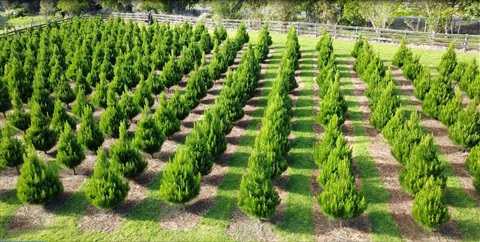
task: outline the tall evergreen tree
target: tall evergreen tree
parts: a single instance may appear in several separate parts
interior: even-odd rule
[[[63,192],[63,186],[57,173],[51,169],[48,168],[42,160],[38,158],[34,149],[30,147],[24,158],[24,163],[21,169],[19,177],[16,186],[18,200],[24,203],[35,204],[42,204]]]
[[[123,181],[120,173],[112,166],[111,161],[107,160],[105,152],[101,147],[97,153],[97,161],[95,165],[93,175],[89,179],[86,186],[86,197],[96,208],[111,208],[121,203],[127,196],[129,189],[129,184],[127,181]]]

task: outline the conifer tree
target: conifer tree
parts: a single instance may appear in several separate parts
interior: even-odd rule
[[[329,89],[325,97],[320,104],[319,111],[317,115],[317,122],[323,125],[327,125],[332,116],[335,115],[338,117],[340,126],[345,120],[345,116],[347,109],[346,103],[344,98],[340,90],[340,84],[338,78]]]
[[[415,146],[421,141],[422,133],[419,125],[420,119],[420,115],[416,112],[412,112],[408,120],[401,127],[396,134],[394,139],[390,142],[392,147],[391,152],[394,157],[402,164],[406,164],[407,161],[410,157],[412,151]]]
[[[51,117],[53,113],[54,109],[54,105],[53,100],[49,97],[50,93],[46,85],[46,83],[42,75],[41,71],[37,69],[33,82],[33,93],[30,101],[31,101],[35,102],[39,104],[43,113],[47,116]]]
[[[362,34],[360,34],[357,39],[354,45],[354,47],[351,53],[351,55],[355,58],[359,57],[358,56],[359,51],[362,49],[364,42],[362,36]]]
[[[145,82],[149,87],[152,93],[156,95],[159,95],[165,88],[164,84],[165,82],[161,80],[159,76],[156,74],[156,70],[152,68],[152,69],[149,74],[147,80],[146,78]],[[150,104],[153,105],[153,102]]]
[[[243,212],[252,217],[262,219],[270,218],[274,213],[276,208],[280,203],[280,199],[277,192],[273,186],[271,179],[271,164],[269,164],[267,154],[257,150],[249,157],[248,170],[242,178],[240,186],[237,204]]]
[[[201,177],[200,173],[196,172],[195,171],[192,158],[184,146],[179,146],[173,158],[169,161],[164,169],[162,179],[160,186],[160,196],[165,201],[172,204],[183,204],[195,198],[200,193],[200,183]]]
[[[135,103],[140,107],[144,107],[146,103],[148,103],[150,108],[154,103],[154,100],[152,95],[152,91],[150,87],[146,82],[142,76],[136,90],[135,91],[133,97]]]
[[[423,67],[424,68],[420,62],[420,56],[418,55],[416,55],[412,57],[408,62],[404,63],[403,68],[402,67],[404,77],[409,80],[414,81],[416,80],[422,71]]]
[[[127,126],[125,121],[121,123],[119,133],[120,131],[120,136],[118,141],[110,148],[110,154],[111,160],[123,175],[128,178],[133,178],[139,175],[144,171],[147,166],[147,162],[145,161],[140,153],[134,146],[127,136]]]
[[[395,115],[396,109],[400,106],[400,102],[399,97],[395,95],[394,90],[395,84],[391,81],[383,92],[379,99],[378,103],[372,113],[370,118],[370,122],[376,129],[381,131],[390,119]]]
[[[145,100],[145,105],[142,118],[137,125],[137,129],[135,133],[135,138],[134,142],[137,148],[151,155],[152,159],[155,152],[159,151],[165,139],[161,129],[158,127],[157,123],[154,118],[150,115],[150,111],[148,102],[149,101]]]
[[[105,75],[104,73],[100,74],[100,81],[96,84],[95,89],[95,91],[91,94],[90,99],[92,104],[98,107],[101,107],[105,109],[107,108],[107,99],[108,87]]]
[[[455,123],[457,119],[459,113],[462,109],[462,99],[460,91],[456,91],[455,96],[455,97],[449,100],[448,101],[445,105],[440,108],[438,120],[439,120],[443,123],[448,127]]]
[[[424,99],[422,103],[422,108],[425,114],[435,118],[439,118],[439,112],[448,101],[454,97],[453,87],[450,80],[448,76],[438,76],[432,80],[430,89],[428,93],[426,94]]]
[[[468,172],[473,176],[480,172],[480,145],[478,145],[476,146],[470,150],[469,154],[466,160],[466,167]]]
[[[83,145],[87,149],[91,151],[96,151],[102,144],[104,140],[104,136],[95,122],[93,116],[93,112],[91,106],[84,107],[81,124],[79,125],[78,138],[79,143]]]
[[[31,125],[27,130],[24,138],[27,144],[32,144],[35,149],[40,150],[46,152],[55,146],[59,134],[52,129],[50,129],[50,122],[48,118],[42,113],[41,108],[39,104],[31,101],[29,104],[31,115]]]
[[[82,147],[77,138],[74,132],[70,126],[66,123],[65,123],[63,131],[60,135],[58,147],[57,151],[58,151],[56,158],[56,162],[60,164],[64,165],[73,170],[74,175],[76,176],[75,167],[81,164],[81,163],[85,158]]]
[[[365,210],[367,208],[367,204],[365,198],[356,188],[354,183],[348,180],[342,179],[336,181],[328,182],[323,192],[318,196],[318,200],[322,209],[322,212],[328,217],[335,219],[340,219],[344,220],[356,218],[360,216]]]
[[[124,91],[122,94],[118,105],[119,105],[121,109],[125,112],[126,118],[131,120],[132,119],[137,115],[139,114],[141,110],[137,103],[136,103],[134,98],[126,86],[125,87]]]
[[[431,80],[430,71],[428,66],[424,66],[421,71],[419,75],[414,81],[414,83],[413,83],[415,87],[414,92],[415,97],[421,100],[423,100],[428,92],[429,92],[431,85]]]
[[[180,130],[180,122],[175,115],[174,111],[169,106],[164,93],[160,94],[159,102],[159,106],[156,111],[154,115],[154,117],[157,122],[157,124],[160,129],[165,137],[168,137]]]
[[[397,134],[402,128],[403,124],[407,121],[405,110],[401,105],[396,111],[395,115],[390,119],[382,130],[381,132],[384,138],[390,143],[394,140]]]
[[[202,176],[207,175],[211,172],[214,162],[214,155],[211,149],[214,148],[208,142],[209,136],[209,131],[210,131],[208,126],[202,125],[205,122],[199,122],[195,124],[193,131],[185,138],[185,145],[186,149],[193,161],[194,171],[196,173],[200,173]]]
[[[448,79],[455,69],[457,63],[455,50],[454,49],[455,45],[455,41],[452,41],[449,46],[449,47],[446,52],[442,55],[441,61],[438,67],[438,69],[441,75],[447,77]]]
[[[456,120],[454,124],[448,128],[448,134],[450,138],[458,144],[465,149],[472,148],[480,142],[480,113],[477,107],[478,105],[478,100],[473,99],[469,104],[464,110],[460,111]]]
[[[107,107],[105,111],[101,116],[100,120],[99,125],[100,130],[105,134],[110,135],[114,137],[118,137],[120,124],[126,119],[126,115],[123,109],[117,102],[117,93],[110,87],[107,93]]]
[[[19,165],[23,164],[23,155],[26,153],[25,148],[21,141],[15,137],[12,131],[11,126],[6,122],[1,132],[0,151],[0,166],[15,167],[19,173]]]
[[[444,202],[444,196],[441,188],[433,179],[429,179],[415,197],[412,210],[413,217],[417,223],[423,227],[431,229],[432,228],[438,228],[440,227],[449,221],[450,217],[447,207]]]
[[[182,94],[178,86],[176,86],[173,95],[169,101],[168,100],[168,105],[170,109],[174,112],[177,119],[182,120],[186,118],[190,112],[190,109],[186,99],[185,98],[186,92]]]
[[[124,201],[129,191],[129,184],[127,181],[123,181],[120,173],[115,168],[107,158],[104,150],[100,148],[97,153],[97,161],[95,165],[93,175],[89,179],[86,186],[86,197],[92,204],[94,206],[98,208],[112,208]]]
[[[22,131],[25,133],[26,131],[30,126],[31,121],[30,114],[30,113],[25,111],[23,107],[23,104],[17,91],[13,90],[12,94],[11,92],[14,110],[13,112],[8,114],[7,117],[8,122],[13,126]]]
[[[33,90],[31,81],[26,79],[25,73],[22,67],[21,61],[18,56],[18,53],[12,52],[9,60],[4,69],[4,79],[8,84],[10,92],[11,94],[14,88],[18,93],[23,103],[27,103],[31,96],[32,96]]]
[[[404,64],[412,59],[413,55],[413,54],[410,49],[406,47],[406,37],[402,38],[401,44],[399,48],[393,57],[393,61],[392,59],[393,65],[394,65],[400,68],[402,68]]]
[[[63,106],[63,104],[58,98],[55,102],[55,106],[51,122],[51,126],[53,130],[60,134],[64,127],[64,123],[65,123],[69,124],[72,129],[76,131],[76,120],[68,114]]]
[[[400,183],[406,192],[411,195],[417,194],[429,179],[434,179],[436,183],[440,184],[443,188],[445,185],[446,177],[442,173],[444,169],[444,164],[439,159],[434,146],[432,134],[429,134],[422,137],[422,139],[418,145],[414,147],[409,158],[399,174]]]
[[[318,166],[322,166],[326,161],[331,151],[335,146],[338,139],[343,139],[343,136],[340,130],[339,125],[339,120],[337,116],[333,115],[329,121],[325,128],[324,134],[321,140],[315,143],[313,153],[315,162]]]
[[[471,85],[476,81],[474,80],[480,76],[480,72],[475,58],[472,58],[472,60],[468,65],[465,70],[465,71],[458,81],[460,88],[466,92],[472,98],[474,98],[474,95],[469,94],[472,92],[472,87],[474,90],[475,86]],[[478,90],[478,85],[477,88]]]
[[[17,195],[18,199],[23,203],[36,204],[44,204],[49,200],[63,192],[63,186],[57,173],[53,170],[48,168],[42,160],[38,158],[34,149],[30,147],[26,155],[24,155],[24,163],[21,169],[19,178],[16,185]]]
[[[61,78],[57,79],[54,88],[55,96],[69,107],[70,103],[74,101],[76,99],[76,95],[75,94],[71,88],[68,82],[64,77],[59,77]]]
[[[5,119],[6,117],[6,111],[10,110],[13,106],[11,100],[7,84],[0,78],[0,112],[2,112],[4,116]]]

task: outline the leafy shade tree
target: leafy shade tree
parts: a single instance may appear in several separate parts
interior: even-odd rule
[[[394,90],[395,84],[391,81],[383,92],[376,106],[372,113],[370,118],[370,122],[376,129],[381,131],[392,117],[395,115],[396,109],[400,106],[400,102],[399,97],[395,95]]]
[[[59,143],[58,148],[58,152],[56,158],[56,162],[60,164],[64,165],[73,170],[74,175],[76,176],[75,167],[81,164],[81,163],[85,158],[83,151],[83,149],[71,127],[66,123],[65,124],[63,131],[60,135]]]
[[[81,124],[79,128],[78,135],[78,139],[79,143],[83,145],[86,148],[91,151],[95,151],[101,146],[104,141],[104,136],[95,122],[93,116],[93,112],[92,107],[88,106],[84,108]]]
[[[436,183],[440,184],[442,188],[445,186],[446,178],[442,173],[444,169],[444,164],[439,159],[434,146],[432,134],[424,135],[419,144],[413,148],[411,155],[402,169],[399,175],[400,183],[407,193],[413,196],[419,192],[429,179],[434,179]]]
[[[0,150],[0,166],[15,167],[19,173],[19,165],[23,164],[23,155],[26,153],[25,148],[21,141],[16,138],[13,133],[11,127],[7,122],[4,126],[1,133]]]
[[[126,122],[122,122],[120,126],[120,136],[118,142],[111,146],[110,152],[111,162],[113,162],[119,170],[125,177],[129,178],[133,178],[137,176],[143,172],[147,166],[147,162],[143,158],[138,150],[133,146],[132,142],[128,139],[127,134],[127,127]]]
[[[8,114],[7,117],[8,122],[13,126],[20,130],[22,130],[25,134],[26,130],[30,127],[31,120],[30,113],[26,112],[23,107],[23,104],[17,91],[15,89],[11,94],[12,96],[14,110],[13,112]]]
[[[323,125],[326,126],[334,114],[338,117],[339,125],[341,125],[345,120],[346,116],[347,106],[344,98],[340,90],[340,84],[337,79],[333,84],[328,90],[326,95],[319,105],[319,111],[317,117],[317,122]]]
[[[165,137],[168,137],[172,135],[176,132],[180,130],[180,122],[176,116],[175,117],[175,112],[171,109],[167,102],[165,94],[163,92],[160,94],[159,101],[159,106],[156,111],[154,115],[154,119],[156,120],[158,126]]]
[[[42,160],[38,158],[34,149],[30,147],[24,158],[24,163],[21,169],[19,177],[16,186],[18,200],[24,203],[35,204],[44,204],[49,200],[63,192],[63,186],[57,173],[53,170],[48,168]]]
[[[6,83],[0,78],[0,112],[2,112],[4,116],[5,119],[6,117],[6,111],[10,110],[13,107],[8,89],[8,87]]]
[[[94,206],[98,208],[111,208],[121,203],[127,196],[129,189],[129,185],[127,181],[123,181],[121,173],[112,165],[111,161],[108,160],[104,150],[100,148],[97,152],[97,161],[95,165],[93,175],[89,179],[86,186],[86,194],[87,198],[92,204]]]
[[[43,114],[40,105],[35,102],[30,102],[29,106],[31,113],[31,125],[27,130],[24,138],[27,144],[32,144],[35,149],[40,150],[46,152],[55,146],[59,134],[49,127],[50,125],[48,118]]]
[[[429,179],[415,197],[412,210],[413,217],[417,222],[417,223],[426,228],[438,228],[448,222],[450,218],[447,207],[444,202],[444,197],[441,186],[435,183],[434,179]]]
[[[455,50],[454,49],[455,45],[455,41],[452,41],[449,46],[449,47],[446,52],[442,55],[441,61],[438,67],[438,71],[439,71],[441,75],[448,77],[454,72],[457,63]]]
[[[57,8],[64,12],[68,12],[70,14],[78,14],[82,12],[87,10],[90,6],[90,1],[88,0],[58,0],[57,4]]]
[[[465,149],[472,148],[480,142],[480,113],[477,107],[478,105],[478,100],[472,100],[466,108],[459,113],[455,123],[449,127],[448,132],[450,138]]]
[[[169,161],[164,169],[162,179],[160,186],[160,195],[164,201],[173,204],[183,204],[195,198],[200,193],[200,181],[201,177],[200,173],[196,172],[195,171],[192,158],[189,154],[185,146],[179,146],[172,160]]]
[[[271,178],[271,165],[267,154],[260,151],[256,151],[249,157],[248,171],[242,178],[238,198],[238,205],[243,212],[254,218],[265,219],[271,217],[274,213],[277,206],[279,205],[280,201],[278,194],[273,186]]]
[[[149,105],[147,100],[145,100],[145,106],[143,112],[143,116],[137,125],[137,129],[135,133],[134,144],[135,142],[136,147],[145,152],[151,155],[152,159],[155,152],[159,151],[165,139],[161,129],[160,129],[155,120],[149,113],[150,112]]]

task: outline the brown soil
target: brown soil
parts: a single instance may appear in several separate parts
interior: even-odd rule
[[[41,205],[30,205],[26,206],[22,206],[10,220],[6,227],[10,230],[22,230],[26,229],[47,227],[52,221],[54,215],[48,211]]]
[[[350,73],[350,78],[352,82],[355,94],[358,98],[360,103],[360,108],[362,112],[362,119],[364,123],[367,134],[370,138],[372,143],[369,147],[369,152],[374,160],[383,182],[389,192],[391,197],[388,203],[389,208],[392,215],[405,240],[427,240],[431,239],[443,241],[447,240],[455,240],[460,238],[460,233],[454,224],[454,221],[450,221],[442,230],[437,233],[430,233],[422,229],[414,220],[411,214],[413,203],[413,198],[408,196],[403,192],[399,182],[398,176],[401,166],[390,153],[390,148],[386,143],[381,135],[370,125],[369,120],[370,111],[368,105],[368,100],[364,93],[368,85],[362,81],[353,70],[353,61],[349,61],[348,66]]]
[[[430,132],[434,135],[435,142],[439,145],[441,151],[447,158],[451,165],[456,176],[457,176],[466,192],[480,204],[480,196],[475,191],[473,184],[473,177],[469,175],[465,168],[465,164],[468,153],[454,143],[448,136],[448,128],[439,121],[427,116],[423,114],[421,103],[414,95],[413,92],[414,88],[412,84],[402,76],[401,70],[396,68],[392,69],[392,73],[399,84],[401,91],[405,93],[418,111],[422,116],[422,125]],[[463,100],[465,106],[465,97]]]
[[[17,168],[5,168],[4,170],[0,172],[0,199],[4,193],[11,191],[14,189],[18,179],[18,173],[16,169]]]
[[[229,236],[238,241],[280,241],[279,237],[274,231],[270,222],[263,222],[257,219],[250,218],[244,213],[240,209],[236,208],[233,218],[227,228],[227,232]]]

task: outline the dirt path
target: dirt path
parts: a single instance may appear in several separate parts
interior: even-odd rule
[[[314,227],[315,241],[326,241],[324,240],[343,241],[347,238],[351,241],[370,241],[369,233],[371,229],[371,226],[365,214],[356,219],[344,222],[338,221],[333,221],[329,219],[322,213],[321,208],[318,202],[315,202],[314,213],[315,226]],[[311,193],[317,196],[322,190],[318,183],[317,178],[319,174],[318,168],[311,177],[311,188],[310,186]],[[350,144],[355,139],[350,131],[353,130],[353,126],[348,118],[342,126],[345,137]],[[316,81],[313,85],[314,95],[314,118],[318,113],[321,100],[318,95],[319,91],[319,87]],[[314,127],[317,139],[320,140],[323,136],[324,131],[322,126],[315,122]],[[319,73],[317,62],[318,60],[316,53],[313,59],[314,63],[314,71],[316,77]],[[358,187],[361,187],[360,179],[357,171],[356,173],[356,182]]]
[[[422,124],[429,132],[433,133],[435,141],[439,146],[441,151],[446,157],[450,163],[455,174],[457,176],[466,192],[480,204],[480,196],[475,191],[473,184],[473,177],[466,171],[465,166],[466,159],[468,155],[468,152],[464,152],[463,149],[456,145],[448,136],[448,128],[439,121],[425,115],[422,110],[421,103],[413,94],[414,88],[411,82],[410,82],[403,77],[401,70],[395,68],[392,69],[392,73],[398,83],[400,90],[407,96],[410,101],[422,116]]]
[[[369,118],[371,112],[368,106],[368,100],[364,93],[368,85],[362,81],[353,70],[353,60],[348,60],[348,67],[350,74],[350,78],[353,85],[354,93],[359,100],[360,106],[362,113],[362,119],[365,126],[367,135],[371,138],[372,143],[369,147],[369,152],[375,162],[382,180],[391,196],[388,206],[395,221],[397,226],[400,230],[404,239],[410,241],[424,240],[447,241],[456,240],[460,239],[460,234],[458,229],[452,220],[437,233],[431,233],[424,230],[415,222],[411,214],[413,203],[413,198],[409,196],[402,190],[398,176],[401,166],[391,154],[390,149],[379,132],[378,132],[370,125]]]

